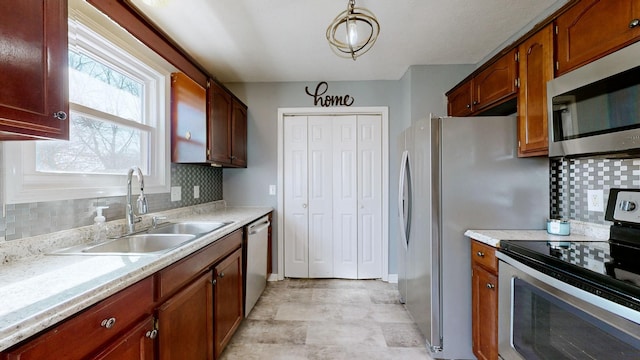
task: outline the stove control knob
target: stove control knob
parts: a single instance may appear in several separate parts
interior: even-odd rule
[[[619,205],[619,209],[623,211],[629,212],[635,210],[636,208],[636,203],[632,201],[624,200],[622,200]]]

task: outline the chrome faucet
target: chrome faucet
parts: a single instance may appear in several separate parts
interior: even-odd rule
[[[142,172],[140,168],[135,165],[128,170],[127,179],[126,213],[127,221],[128,233],[132,233],[135,232],[135,223],[139,222],[143,219],[138,215],[146,214],[148,210],[146,198],[144,194],[144,180]],[[135,171],[140,187],[140,193],[137,200],[137,215],[139,216],[134,215],[133,207],[131,202],[132,192],[132,176]]]

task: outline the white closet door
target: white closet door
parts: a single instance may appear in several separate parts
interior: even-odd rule
[[[357,115],[358,146],[358,214],[358,279],[381,278],[382,260],[382,147],[381,138],[382,126],[381,115]]]
[[[358,275],[358,246],[357,242],[358,230],[357,203],[358,192],[357,173],[357,140],[356,115],[350,116],[335,116],[333,122],[333,220],[333,245],[334,277],[356,279]]]
[[[307,174],[308,170],[307,137],[307,116],[292,116],[284,118],[284,232],[285,276],[290,277],[300,277],[305,278],[309,277],[308,250],[308,210],[307,191],[308,183]]]
[[[309,277],[316,278],[333,277],[333,248],[332,243],[333,215],[332,192],[333,185],[332,180],[332,116],[308,116],[308,150],[309,154],[308,161],[309,186],[308,190],[309,210]]]

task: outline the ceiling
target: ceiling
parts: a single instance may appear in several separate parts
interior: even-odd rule
[[[144,4],[142,0],[131,0],[135,5],[171,37],[209,72],[223,82],[256,82],[394,80],[400,79],[410,65],[451,64],[477,64],[512,40],[514,34],[528,30],[551,11],[560,7],[566,0],[356,0],[356,6],[368,8],[379,20],[381,29],[379,37],[373,48],[355,61],[338,57],[329,48],[325,35],[327,26],[347,6],[348,0],[164,0],[164,5],[153,7]]]

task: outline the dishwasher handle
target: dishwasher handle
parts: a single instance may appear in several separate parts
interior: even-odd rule
[[[264,217],[264,218],[257,221],[251,224],[248,228],[249,235],[254,235],[270,226],[270,222],[268,219],[268,217]]]

